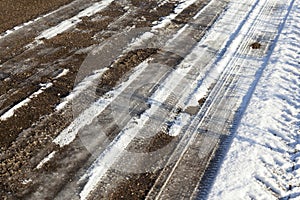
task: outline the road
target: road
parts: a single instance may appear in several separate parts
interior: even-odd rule
[[[162,0],[158,1],[116,0],[89,1],[84,0],[58,2],[39,7],[21,19],[7,15],[8,25],[1,27],[0,44],[0,135],[1,139],[0,194],[4,199],[202,199],[206,197],[224,155],[229,147],[232,136],[271,54],[292,1],[262,0],[252,0],[245,3],[235,0]]]

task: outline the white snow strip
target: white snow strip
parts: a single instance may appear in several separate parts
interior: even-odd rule
[[[100,78],[108,69],[109,68],[103,68],[105,69],[97,70],[91,75],[87,77],[75,87],[71,93],[63,99],[61,103],[57,105],[55,109],[56,111],[60,111],[65,108],[66,105],[79,96],[82,92],[86,90],[90,87],[95,84],[94,82]],[[64,73],[63,71],[62,73]]]
[[[300,44],[300,33],[294,31],[300,29],[300,10],[299,12],[300,2],[296,1],[289,1],[287,3],[294,3],[287,21],[280,36],[275,49],[271,56],[270,60],[259,82],[237,130],[236,135],[222,165],[219,173],[213,186],[208,199],[221,199],[228,200],[233,198],[238,199],[300,199],[300,187],[299,164],[300,156],[299,151],[300,109],[299,105],[300,99],[299,59],[300,59],[299,49],[295,44]]]
[[[51,160],[54,156],[56,153],[54,150],[53,152],[52,152],[39,163],[36,168],[39,169],[43,167],[44,165],[45,164]]]
[[[110,3],[114,1],[115,0],[102,0],[101,2],[97,2],[95,3],[91,6],[82,11],[77,15],[69,19],[62,22],[56,26],[48,29],[43,32],[37,37],[36,36],[36,40],[39,40],[43,38],[49,39],[73,27],[77,24],[82,21],[81,18],[85,16],[91,16],[107,7]]]
[[[9,30],[7,30],[3,33],[0,35],[0,40],[5,37],[13,33],[18,30],[27,26],[39,20],[44,17],[46,17],[46,14],[45,16],[39,17],[35,19],[22,24],[23,25],[19,25]]]
[[[25,185],[32,182],[32,179],[26,179],[22,181],[22,184]]]
[[[89,171],[89,173],[83,176],[81,179],[88,177],[88,181],[81,192],[80,193],[80,199],[83,200],[87,199],[91,191],[93,191],[96,187],[99,181],[105,173],[113,164],[115,160],[117,160],[123,151],[128,145],[132,139],[136,136],[137,132],[133,129],[129,129],[131,130],[125,132],[123,131],[118,138],[113,141],[93,164],[88,171]],[[137,120],[133,123],[131,122],[127,124],[127,128],[130,128],[130,126],[135,126],[137,122],[139,126],[143,126],[143,116],[142,118]]]
[[[101,97],[99,100],[94,103],[74,120],[69,126],[65,129],[55,138],[53,142],[57,144],[61,147],[62,147],[69,144],[75,139],[77,134],[79,130],[85,126],[90,124],[94,118],[100,114],[112,101],[116,99],[116,97],[122,93],[134,80],[135,79],[147,68],[149,59],[147,59],[138,66],[135,69],[135,71],[126,82],[123,82],[119,87],[114,90],[110,91],[107,96],[110,96],[107,98]]]
[[[198,0],[181,0],[177,6],[175,8],[173,13],[163,18],[163,20],[158,24],[152,28],[155,30],[163,28],[170,24],[173,19],[174,19],[184,10],[197,1]]]
[[[140,37],[136,38],[130,46],[129,48],[133,48],[141,46],[143,43],[145,41],[149,39],[155,35],[154,33],[158,31],[160,29],[162,29],[168,26],[171,22],[174,19],[184,10],[191,5],[197,1],[198,0],[181,0],[177,6],[175,7],[174,12],[169,15],[164,17],[161,21],[157,22],[155,22],[156,25],[152,27],[150,31],[143,34]]]
[[[32,99],[36,97],[40,94],[44,92],[44,90],[52,86],[54,84],[50,83],[46,83],[48,84],[40,84],[41,88],[37,91],[32,94],[28,97],[19,103],[17,104],[6,112],[0,117],[0,120],[4,121],[13,116],[16,110],[28,104]]]
[[[62,69],[64,70],[53,79],[57,79],[64,76],[68,74],[69,70],[70,69]]]

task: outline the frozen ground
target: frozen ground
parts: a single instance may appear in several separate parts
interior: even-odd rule
[[[289,15],[281,28],[279,37],[274,50],[249,103],[234,136],[234,139],[217,176],[208,199],[278,199],[300,199],[300,105],[300,91],[299,87],[300,83],[300,17],[300,1],[292,1],[292,5]]]

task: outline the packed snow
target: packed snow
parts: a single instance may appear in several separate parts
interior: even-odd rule
[[[287,8],[287,19],[279,31],[280,35],[275,48],[251,99],[238,128],[228,153],[225,158],[212,188],[208,199],[264,199],[300,199],[300,136],[300,109],[299,105],[300,99],[300,91],[299,87],[300,83],[300,45],[300,2],[296,1],[290,1],[290,7]]]

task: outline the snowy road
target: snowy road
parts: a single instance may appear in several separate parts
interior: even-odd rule
[[[292,18],[289,14],[299,6],[292,0],[283,2],[278,0],[250,0],[246,2],[235,0],[162,0],[158,1],[114,0],[90,1],[76,0],[49,13],[6,32],[0,36],[0,140],[1,147],[0,160],[0,196],[6,199],[180,199],[232,198],[230,191],[225,190],[232,179],[224,179],[232,164],[239,166],[238,162],[230,159],[230,155],[243,151],[241,147],[229,147],[235,136],[243,130],[244,123],[241,119],[252,100],[261,78],[271,63],[275,63],[273,56],[288,20],[299,20],[296,13]],[[299,81],[298,52],[293,52],[294,61],[278,60],[291,63],[285,69],[292,73],[295,93],[299,92],[297,87]],[[254,177],[266,186],[260,189],[266,192],[271,188],[270,198],[286,197],[286,192],[276,188],[260,174]],[[294,96],[295,102],[285,101],[295,109],[286,111],[296,113],[291,123],[296,124],[299,119],[298,96]],[[297,131],[295,127],[293,139],[284,132],[278,135],[291,143],[292,148],[298,148]],[[295,39],[287,49],[297,48],[298,26],[291,37]],[[291,197],[298,198],[297,185],[293,183]],[[255,115],[260,108],[253,106],[251,114]],[[298,164],[294,161],[293,170],[296,174]],[[223,169],[221,164],[229,148]],[[282,81],[290,82],[288,78],[281,77]],[[274,93],[270,92],[267,98],[271,98]],[[278,97],[286,98],[280,92]],[[287,122],[291,117],[285,115]],[[240,194],[241,199],[248,196]],[[296,160],[297,152],[292,155]],[[247,195],[254,198],[254,193]]]

